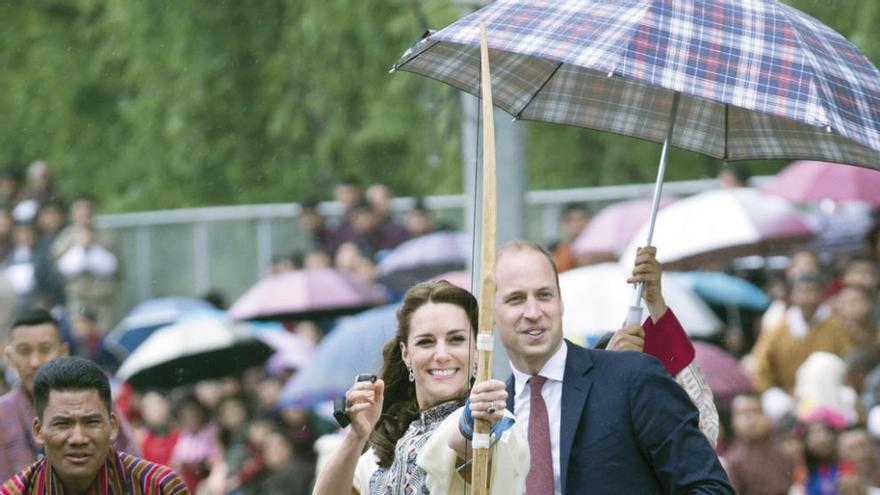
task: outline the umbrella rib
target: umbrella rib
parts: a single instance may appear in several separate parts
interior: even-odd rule
[[[729,119],[730,105],[726,103],[724,105],[725,110],[724,121],[724,143],[723,160],[730,160],[729,147]]]
[[[555,75],[560,68],[563,64],[559,62],[550,74],[542,83],[537,90],[534,92],[526,103],[521,109],[515,116],[517,120],[521,119],[522,114],[535,99],[543,90],[544,88]]]

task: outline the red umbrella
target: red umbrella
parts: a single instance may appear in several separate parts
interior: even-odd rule
[[[592,218],[587,226],[577,237],[573,243],[572,248],[574,254],[580,258],[588,258],[596,262],[611,261],[619,259],[621,253],[645,222],[649,219],[652,203],[650,198],[639,198],[612,204],[602,209]],[[678,199],[672,195],[661,198],[660,208]]]
[[[383,303],[386,298],[383,289],[376,285],[366,283],[343,272],[331,269],[307,269],[286,272],[268,276],[259,281],[237,300],[228,311],[231,317],[242,320],[310,320],[352,314]]]
[[[856,166],[844,166],[834,163],[802,160],[794,162],[781,171],[770,185],[764,191],[798,202],[816,202],[825,199],[840,201],[859,201],[880,207],[880,171]]]
[[[752,387],[751,381],[739,365],[739,361],[732,355],[718,347],[704,342],[694,341],[693,344],[696,352],[695,359],[716,399],[726,401],[731,399],[738,394],[750,391]]]

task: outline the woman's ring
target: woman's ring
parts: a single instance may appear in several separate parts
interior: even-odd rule
[[[490,404],[487,409],[486,412],[489,414],[493,414],[496,412],[496,408],[494,402],[490,402]]]

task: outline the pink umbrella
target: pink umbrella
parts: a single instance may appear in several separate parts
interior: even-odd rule
[[[650,198],[639,198],[612,204],[602,209],[592,218],[587,226],[578,236],[573,243],[572,248],[574,254],[580,258],[587,258],[593,262],[600,262],[617,260],[623,250],[632,239],[642,225],[649,219],[652,203]],[[673,196],[661,197],[660,208],[678,199]]]
[[[764,191],[798,202],[816,202],[825,199],[840,201],[859,201],[880,207],[880,171],[861,167],[814,161],[796,161],[780,171],[774,181],[766,187]]]
[[[276,327],[264,328],[257,328],[256,333],[257,338],[273,348],[276,352],[266,361],[266,368],[270,373],[277,374],[287,370],[301,370],[308,365],[315,348],[314,342],[300,335],[288,331],[280,326]],[[269,323],[268,325],[278,325],[277,323]]]
[[[462,270],[460,271],[451,271],[434,277],[435,280],[446,280],[452,284],[469,291],[471,290],[471,277],[470,272]]]
[[[718,347],[704,342],[694,341],[695,359],[715,397],[722,401],[728,401],[738,394],[750,391],[752,387],[751,381],[741,367],[737,359],[732,355]]]
[[[229,310],[230,317],[242,320],[307,320],[334,317],[357,312],[384,303],[385,297],[383,289],[375,284],[368,284],[345,273],[332,269],[307,269],[286,272],[265,277],[238,298]]]

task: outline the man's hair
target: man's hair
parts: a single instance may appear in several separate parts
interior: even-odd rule
[[[56,319],[47,310],[36,308],[31,308],[19,313],[15,320],[13,322],[10,327],[10,334],[14,333],[17,328],[21,326],[34,326],[46,324],[51,324],[55,329],[60,342],[62,338],[59,325]]]
[[[583,203],[572,202],[564,205],[563,212],[562,210],[562,215],[565,216],[571,212],[577,211],[581,211],[587,214],[591,213],[587,205]]]
[[[99,366],[90,360],[79,357],[64,357],[49,362],[41,367],[37,373],[34,381],[33,390],[34,407],[38,418],[42,421],[51,391],[70,392],[96,390],[109,415],[111,411],[111,393],[109,381],[107,377]]]
[[[526,240],[515,240],[507,243],[500,247],[497,252],[496,261],[501,259],[502,256],[508,252],[518,252],[530,250],[540,253],[547,259],[553,271],[558,292],[560,292],[560,288],[558,270],[551,253],[543,246],[535,242]]]

